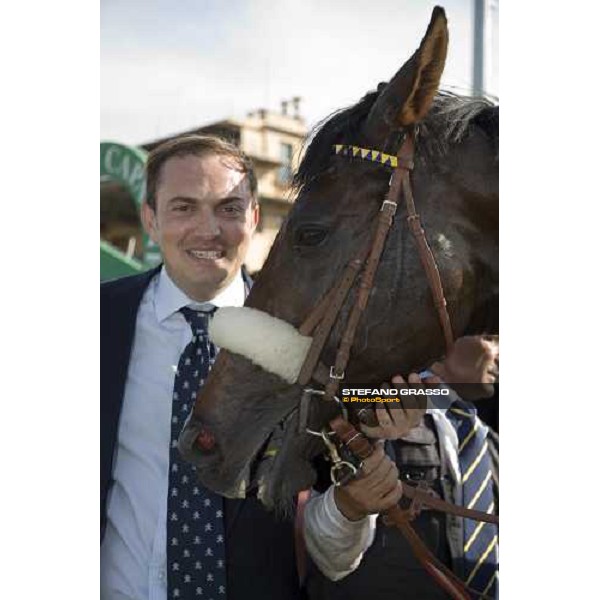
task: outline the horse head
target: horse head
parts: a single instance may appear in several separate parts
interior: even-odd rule
[[[334,115],[321,126],[308,146],[294,181],[298,197],[245,304],[298,328],[315,305],[339,280],[347,264],[372,241],[373,229],[390,181],[391,169],[380,162],[335,153],[335,145],[355,146],[394,156],[407,135],[414,136],[415,150],[411,181],[415,201],[443,283],[450,318],[455,335],[497,331],[498,233],[498,108],[488,102],[438,92],[448,45],[447,23],[443,9],[436,8],[420,47],[387,84],[382,84],[353,106]],[[196,464],[200,480],[208,487],[226,496],[243,496],[254,483],[264,504],[286,507],[296,492],[312,485],[316,477],[310,460],[325,449],[321,440],[298,428],[302,386],[270,373],[246,357],[222,349],[179,442],[182,453]],[[378,385],[393,375],[422,369],[444,354],[444,342],[428,282],[407,225],[405,207],[400,205],[387,238],[366,309],[359,323],[345,375],[347,381]],[[359,285],[354,284],[341,308],[320,357],[324,365],[332,365]],[[312,406],[310,417],[313,428],[322,427],[331,416],[332,406]],[[258,333],[249,341],[256,346],[272,344],[267,330]]]

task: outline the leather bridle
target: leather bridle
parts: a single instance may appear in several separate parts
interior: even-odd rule
[[[424,230],[415,207],[410,180],[410,173],[414,165],[414,133],[411,129],[407,134],[397,154],[397,164],[391,176],[388,192],[381,205],[378,222],[372,240],[345,268],[341,278],[318,303],[298,329],[301,334],[314,337],[312,343],[297,380],[300,385],[306,385],[312,378],[325,385],[325,400],[331,400],[335,396],[349,360],[351,350],[361,316],[367,306],[384,246],[402,195],[405,199],[408,223],[417,245],[419,256],[427,277],[443,333],[447,352],[451,350],[454,340],[444,292],[436,261],[426,239]],[[334,364],[330,367],[326,379],[319,358],[343,304],[359,273],[361,274],[357,298],[353,306],[337,351]]]
[[[382,253],[399,204],[404,199],[407,214],[406,219],[417,246],[419,257],[425,271],[444,338],[447,353],[452,349],[454,338],[439,270],[428,242],[414,203],[410,179],[410,173],[414,166],[414,129],[407,132],[397,154],[397,163],[390,179],[389,188],[380,208],[379,217],[371,243],[347,264],[340,279],[322,298],[305,319],[299,328],[299,333],[314,338],[299,374],[297,382],[304,387],[299,413],[300,429],[306,430],[308,406],[315,392],[325,401],[339,401],[337,393],[350,358],[350,353],[360,319],[367,306]],[[497,524],[499,520],[497,516],[451,504],[434,496],[426,488],[403,483],[403,496],[410,499],[408,508],[393,507],[383,513],[386,524],[394,524],[404,535],[420,562],[437,583],[456,600],[468,600],[473,596],[486,597],[467,587],[455,574],[436,558],[419,537],[410,523],[424,505],[433,509],[459,516]],[[345,482],[358,471],[351,461],[340,459],[340,452],[346,451],[361,462],[374,451],[371,442],[346,419],[344,413],[329,421],[330,431],[312,432],[322,437],[332,460],[332,479],[336,485]],[[333,365],[327,368],[319,359],[348,294],[360,274],[358,291],[343,332]],[[335,479],[335,467],[349,467],[346,477]],[[317,391],[307,385],[313,380],[325,388]],[[383,153],[368,150],[378,156]]]

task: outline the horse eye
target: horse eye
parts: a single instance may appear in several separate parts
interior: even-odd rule
[[[294,246],[307,247],[314,247],[323,243],[327,236],[328,232],[326,228],[315,225],[307,225],[301,227],[296,231],[294,241]]]

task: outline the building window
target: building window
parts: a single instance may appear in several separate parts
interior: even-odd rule
[[[282,143],[280,147],[280,159],[282,164],[278,172],[278,180],[280,184],[285,185],[290,183],[292,175],[292,165],[291,167],[293,150],[292,144]]]

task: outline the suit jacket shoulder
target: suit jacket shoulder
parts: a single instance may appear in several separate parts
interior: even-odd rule
[[[160,266],[143,273],[115,279],[100,282],[100,288],[101,310],[106,308],[114,302],[126,298],[134,300],[138,295],[140,299],[151,280],[160,270]]]

